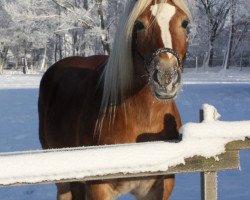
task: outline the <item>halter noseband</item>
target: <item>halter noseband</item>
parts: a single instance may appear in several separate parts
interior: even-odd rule
[[[141,52],[138,52],[139,56],[144,60],[144,65],[147,72],[150,73],[147,67],[148,66],[149,66],[156,56],[160,54],[161,53],[170,53],[176,57],[178,64],[178,69],[179,67],[182,71],[182,62],[178,53],[173,50],[174,49],[168,48],[160,48],[158,49],[154,52],[153,52],[149,58],[145,59],[144,58],[140,53]]]

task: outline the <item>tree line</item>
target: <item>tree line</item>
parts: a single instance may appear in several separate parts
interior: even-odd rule
[[[109,54],[112,47],[113,36],[115,32],[119,17],[123,11],[126,1],[118,0],[10,0],[1,0],[0,5],[0,73],[2,73],[4,68],[9,68],[18,70],[22,69],[25,74],[31,69],[40,71],[44,71],[53,63],[67,56],[86,56],[96,54]],[[193,66],[192,61],[199,59],[199,66],[210,67],[218,65],[215,61],[219,59],[223,61],[220,65],[225,68],[229,68],[229,66],[242,64],[249,65],[250,26],[249,5],[246,0],[189,0],[189,6],[193,16],[192,23],[190,23],[189,44],[189,51],[187,57],[190,66]]]

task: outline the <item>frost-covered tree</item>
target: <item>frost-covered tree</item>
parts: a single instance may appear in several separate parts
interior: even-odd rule
[[[8,29],[11,21],[10,18],[10,17],[7,12],[3,9],[3,4],[4,3],[0,2],[0,36],[1,34],[0,41],[0,74],[4,73],[3,72],[3,69],[6,64],[7,56],[9,50],[9,46],[10,40],[8,40],[8,37],[7,37],[9,33]]]
[[[201,37],[200,41],[204,41],[207,45],[207,49],[206,54],[204,60],[204,65],[207,66],[213,66],[214,48],[214,44],[216,39],[222,31],[226,22],[227,22],[227,17],[229,13],[230,7],[230,1],[226,0],[198,0],[196,5],[198,8],[199,13],[198,13],[200,18],[198,24],[199,22],[199,33]]]
[[[245,0],[239,0],[235,2],[234,14],[231,25],[232,35],[231,43],[231,49],[229,49],[229,64],[232,64],[241,63],[242,58],[243,54],[245,54],[247,59],[250,63],[249,59],[250,49],[249,50],[250,40],[250,34],[249,30],[250,26],[250,12],[249,14],[250,6],[249,1]]]
[[[70,55],[79,55],[86,56],[92,54],[104,53],[108,54],[110,50],[109,29],[111,27],[110,22],[110,18],[106,15],[108,6],[106,0],[25,0],[6,0],[2,2],[5,12],[11,16],[11,23],[9,29],[11,33],[5,37],[11,39],[11,45],[16,58],[21,57],[26,61],[26,54],[38,49],[40,54],[43,50],[43,58],[40,65],[40,69],[43,70],[46,65],[46,60],[49,60],[53,62]],[[119,17],[117,15],[114,21]]]
[[[223,68],[225,69],[229,69],[229,67],[232,55],[232,48],[235,32],[235,18],[236,4],[236,0],[230,0],[230,4],[229,23],[229,34],[227,46],[226,51],[225,57],[223,65],[224,65]]]
[[[34,64],[37,68],[43,71],[50,65],[61,58],[74,55],[85,56],[96,54],[109,54],[112,47],[113,37],[117,27],[118,18],[123,11],[126,0],[21,0],[0,0],[0,72],[6,61],[7,55],[11,52],[15,59],[16,67]],[[190,43],[188,58],[196,57],[200,60],[204,59],[204,66],[213,66],[213,57],[223,59],[223,53],[227,52],[225,58],[224,66],[229,66],[231,62],[235,62],[248,53],[249,45],[248,41],[249,13],[249,4],[248,0],[187,0],[193,13],[194,22],[191,26]]]
[[[4,38],[9,40],[9,45],[16,59],[16,63],[22,62],[25,68],[24,72],[27,71],[27,60],[33,49],[38,48],[46,48],[47,42],[53,35],[50,31],[51,27],[54,27],[53,23],[47,23],[56,17],[53,13],[54,12],[47,9],[51,7],[49,2],[36,0],[37,1],[30,0],[24,1],[18,0],[13,1],[3,1],[3,7],[7,13],[11,16],[11,22],[8,28],[9,35]]]

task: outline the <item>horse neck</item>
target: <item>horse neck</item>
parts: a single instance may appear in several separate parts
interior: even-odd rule
[[[147,84],[143,86],[145,87],[139,87],[140,89],[137,88],[136,90],[139,90],[131,97],[124,101],[124,104],[127,104],[132,105],[137,108],[140,109],[147,110],[148,112],[152,112],[155,110],[156,112],[167,107],[175,107],[175,101],[173,100],[165,100],[167,101],[157,99],[154,95],[152,89],[151,89],[149,84]]]
[[[174,100],[163,101],[159,100],[154,96],[153,92],[148,84],[145,85],[139,91],[138,88],[137,88],[135,93],[131,96],[125,99],[122,102],[118,107],[117,112],[116,114],[122,118],[126,118],[125,119],[129,116],[138,116],[134,119],[139,121],[135,122],[136,123],[141,123],[142,120],[146,123],[151,121],[151,118],[161,120],[167,114],[169,114],[175,117],[178,115],[178,111],[175,103]]]

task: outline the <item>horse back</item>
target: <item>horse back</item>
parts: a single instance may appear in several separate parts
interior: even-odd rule
[[[49,68],[45,73],[41,81],[40,85],[38,105],[39,119],[39,137],[43,148],[53,148],[72,147],[86,145],[92,145],[88,143],[91,139],[93,130],[95,118],[97,118],[102,94],[102,90],[98,84],[103,70],[103,67],[107,61],[108,57],[106,56],[93,56],[89,57],[71,57],[60,60]],[[80,133],[82,129],[90,131],[82,136]]]
[[[107,62],[108,56],[102,55],[93,55],[95,56],[86,57],[74,56],[65,58],[59,61],[53,65],[51,66],[70,67],[86,69],[94,70],[97,67],[101,65],[102,65]]]

